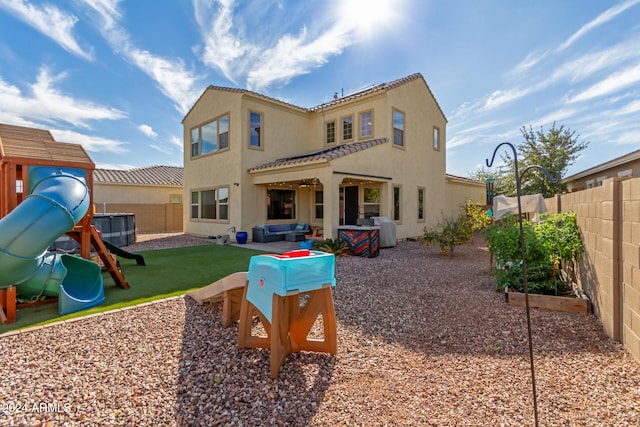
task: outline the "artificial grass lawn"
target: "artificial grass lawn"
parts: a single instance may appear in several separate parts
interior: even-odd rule
[[[59,321],[125,307],[155,300],[183,294],[191,290],[203,287],[221,278],[238,271],[247,271],[250,257],[264,252],[232,246],[208,244],[204,245],[140,252],[144,257],[146,266],[137,266],[136,261],[118,257],[123,275],[131,287],[125,290],[117,287],[108,273],[103,273],[104,291],[106,300],[102,305],[78,312],[59,316],[56,303],[20,309],[17,314],[15,323],[0,326],[0,333],[16,329]]]

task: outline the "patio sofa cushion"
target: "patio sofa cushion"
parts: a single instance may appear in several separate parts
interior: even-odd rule
[[[259,225],[252,228],[252,240],[255,242],[270,242],[284,240],[286,235],[291,233],[306,234],[310,234],[310,225],[305,223],[288,223],[284,224],[275,224]]]

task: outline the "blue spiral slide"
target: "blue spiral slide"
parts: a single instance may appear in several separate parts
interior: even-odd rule
[[[101,267],[94,262],[70,255],[47,252],[47,248],[60,236],[74,227],[85,216],[90,204],[90,196],[86,181],[85,171],[81,169],[35,166],[30,166],[28,176],[29,195],[12,211],[0,221],[0,289],[14,284],[20,295],[32,295],[58,296],[58,311],[61,315],[96,306],[104,302],[105,298],[101,271]]]

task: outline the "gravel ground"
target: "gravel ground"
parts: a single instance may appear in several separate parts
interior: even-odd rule
[[[187,425],[289,426],[388,425],[425,426],[510,426],[533,425],[533,405],[524,309],[506,304],[503,296],[492,290],[488,270],[488,254],[479,239],[456,250],[452,259],[427,251],[416,242],[402,242],[375,258],[340,257],[336,263],[337,284],[334,294],[337,319],[338,356],[299,352],[286,358],[277,381],[269,378],[269,350],[237,349],[237,326],[221,326],[221,304],[198,306],[188,296],[2,338],[0,362],[4,372],[0,385],[0,425],[88,425],[168,426]],[[640,365],[618,344],[607,339],[597,318],[589,314],[568,314],[532,309],[539,421],[543,426],[640,426]],[[185,236],[167,236],[147,244],[189,244],[203,241]]]

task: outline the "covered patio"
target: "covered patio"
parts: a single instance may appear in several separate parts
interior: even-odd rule
[[[391,184],[392,177],[379,175],[375,173],[363,173],[363,167],[355,161],[347,167],[341,160],[346,156],[387,142],[386,138],[382,139],[318,150],[270,162],[250,169],[251,183],[257,187],[266,200],[266,206],[258,207],[258,214],[264,223],[275,223],[291,221],[304,222],[321,231],[324,238],[336,238],[338,226],[345,225],[357,225],[359,220],[382,215],[391,210],[393,191]]]

